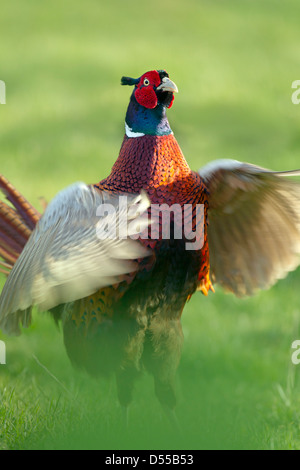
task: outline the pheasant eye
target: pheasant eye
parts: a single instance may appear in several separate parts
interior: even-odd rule
[[[149,79],[145,78],[143,84],[146,86],[148,86],[150,83]]]

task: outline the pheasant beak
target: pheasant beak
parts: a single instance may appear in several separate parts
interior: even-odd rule
[[[174,93],[178,93],[178,89],[175,83],[168,78],[169,77],[164,77],[162,80],[162,81],[161,85],[158,86],[156,90],[159,91],[170,92]]]

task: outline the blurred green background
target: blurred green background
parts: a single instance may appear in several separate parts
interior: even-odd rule
[[[300,78],[300,5],[299,0],[170,0],[145,2],[113,0],[108,2],[92,0],[53,1],[47,4],[36,0],[11,0],[1,4],[0,23],[0,79],[7,83],[7,104],[0,107],[0,171],[39,209],[41,196],[49,200],[61,189],[74,181],[97,182],[108,174],[118,154],[124,132],[124,117],[131,90],[119,85],[121,75],[139,76],[147,70],[165,68],[180,90],[169,114],[171,126],[191,167],[195,169],[216,158],[233,158],[280,170],[300,167],[300,106],[291,104],[292,82]],[[0,449],[89,448],[118,449],[195,449],[199,448],[268,449],[300,449],[300,368],[291,364],[291,343],[300,337],[299,270],[269,291],[250,299],[238,300],[220,290],[206,298],[196,294],[184,311],[185,348],[178,376],[178,415],[182,428],[182,437],[170,429],[154,397],[151,377],[145,376],[138,382],[128,431],[120,426],[120,413],[113,381],[96,381],[72,369],[65,354],[61,333],[47,316],[36,317],[34,325],[19,338],[0,337],[5,340],[7,348],[7,366],[0,365]]]

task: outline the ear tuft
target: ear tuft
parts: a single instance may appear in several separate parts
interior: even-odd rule
[[[135,85],[139,83],[139,79],[135,79],[130,77],[126,77],[124,75],[121,79],[121,85],[127,85],[131,86]]]

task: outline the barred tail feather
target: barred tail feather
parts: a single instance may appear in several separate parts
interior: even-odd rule
[[[41,216],[35,209],[9,182],[3,175],[0,175],[0,189],[12,206],[0,200],[0,273],[8,275],[30,237],[31,233]]]
[[[7,277],[10,272],[13,266],[13,265],[0,260],[0,272],[6,275]]]
[[[29,229],[33,230],[41,216],[37,210],[23,197],[19,191],[17,191],[3,175],[0,175],[0,187],[1,191],[5,194],[7,199],[12,203],[16,210],[19,215]]]

